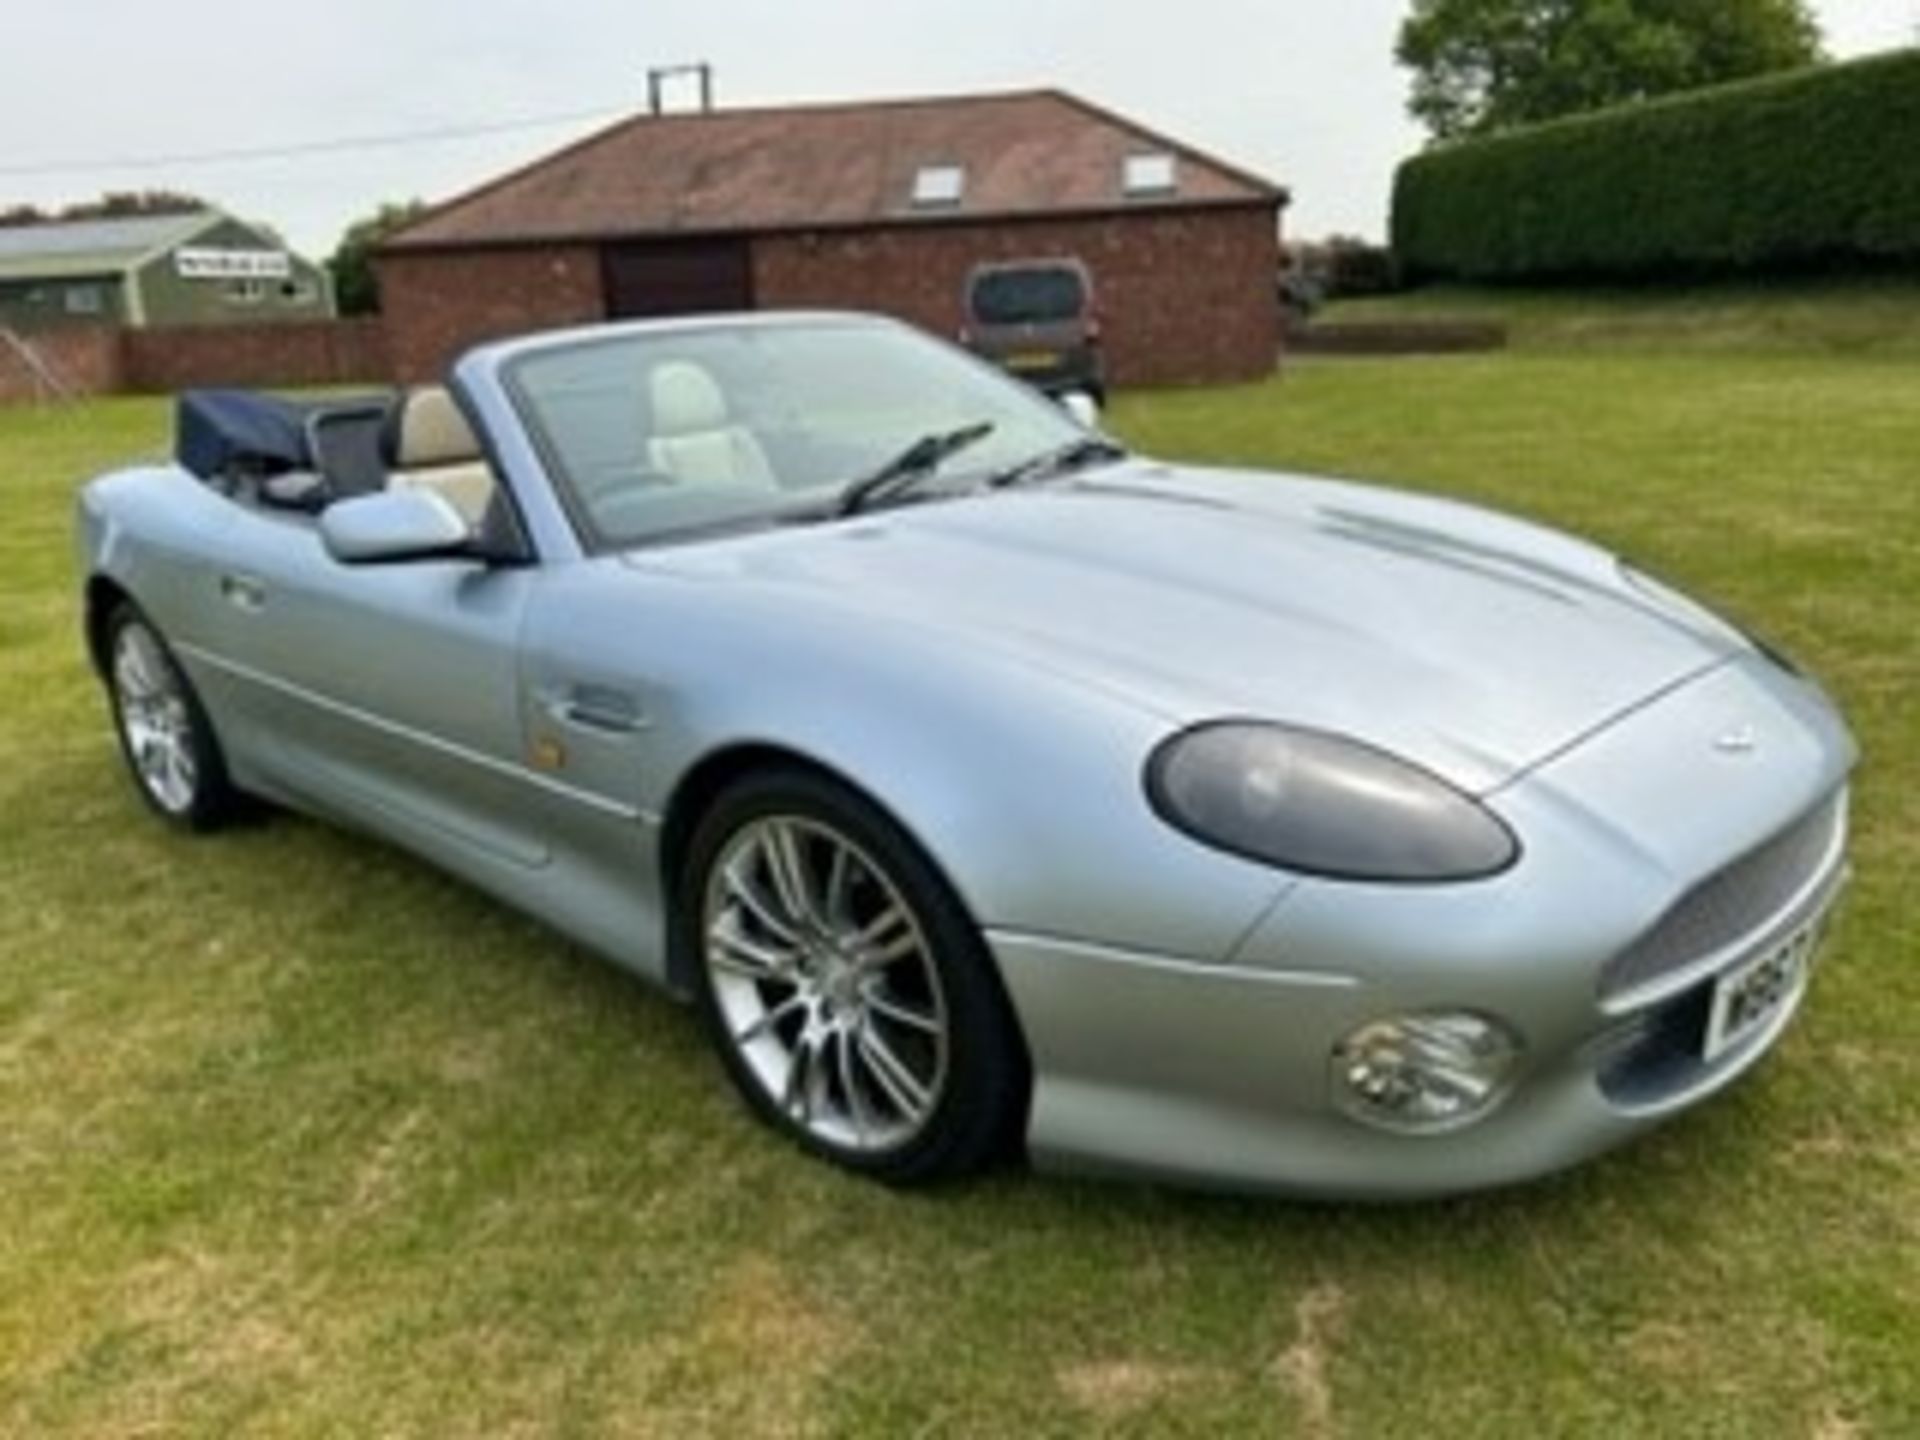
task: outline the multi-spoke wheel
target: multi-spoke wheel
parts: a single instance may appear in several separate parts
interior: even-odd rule
[[[949,888],[904,831],[851,791],[809,773],[784,771],[750,778],[725,794],[695,832],[683,902],[698,955],[702,1005],[734,1079],[757,1109],[810,1147],[859,1170],[906,1183],[977,1168],[1009,1139],[1025,1094],[1025,1064],[1005,1000],[979,938]]]
[[[140,793],[161,816],[190,828],[207,829],[232,816],[238,800],[229,783],[215,737],[190,685],[156,629],[131,604],[122,604],[108,620],[107,679],[122,750]]]

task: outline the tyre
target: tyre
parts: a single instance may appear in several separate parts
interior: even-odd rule
[[[904,1186],[975,1172],[1015,1146],[1024,1117],[1029,1069],[1011,1009],[979,933],[937,868],[904,830],[858,793],[823,776],[797,769],[758,773],[725,790],[693,831],[679,902],[696,958],[696,992],[704,1018],[733,1082],[760,1116],[812,1152],[859,1173]]]
[[[107,682],[120,747],[137,789],[152,809],[169,822],[196,831],[212,830],[237,816],[243,801],[230,783],[217,739],[191,684],[158,631],[132,603],[122,601],[107,619]]]

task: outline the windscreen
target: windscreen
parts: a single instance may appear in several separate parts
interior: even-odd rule
[[[1072,268],[1058,265],[1001,269],[983,272],[973,282],[971,306],[977,322],[991,325],[1051,323],[1078,318],[1085,305],[1085,287],[1079,272]]]
[[[900,324],[824,318],[807,322],[694,324],[577,340],[528,352],[510,363],[508,385],[557,487],[591,547],[614,548],[691,538],[721,529],[776,523],[825,510],[851,486],[928,438],[985,426],[978,440],[939,465],[937,479],[956,488],[1060,447],[1085,434],[1056,406],[954,348]]]

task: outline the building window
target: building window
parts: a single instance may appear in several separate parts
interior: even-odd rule
[[[66,288],[64,294],[64,310],[71,315],[90,316],[102,313],[103,303],[100,288],[96,285],[75,285]]]
[[[281,299],[291,305],[310,305],[317,299],[317,289],[312,280],[303,276],[296,276],[280,283],[279,292]]]
[[[1170,152],[1135,153],[1126,157],[1123,170],[1123,182],[1125,193],[1130,196],[1169,194],[1177,190],[1176,158]]]
[[[960,165],[940,164],[923,166],[916,172],[912,194],[912,203],[915,208],[950,208],[958,206],[963,198],[965,185],[965,169]]]
[[[266,288],[263,282],[257,279],[246,278],[233,280],[227,283],[224,290],[225,297],[228,303],[239,305],[259,305],[266,297]]]

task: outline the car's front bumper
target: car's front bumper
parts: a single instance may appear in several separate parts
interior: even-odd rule
[[[1300,885],[1257,926],[1227,964],[1192,961],[1004,930],[988,934],[1033,1057],[1034,1084],[1028,1148],[1039,1165],[1325,1197],[1410,1198],[1508,1184],[1563,1168],[1634,1137],[1735,1082],[1773,1048],[1805,998],[1802,982],[1741,1040],[1709,1061],[1701,1057],[1704,1020],[1717,979],[1824,922],[1846,878],[1845,778],[1855,754],[1843,727],[1818,693],[1740,664],[1697,682],[1488,799],[1526,841],[1524,862],[1494,881],[1435,887]],[[1365,1022],[1433,1009],[1466,1009],[1498,1017],[1524,1040],[1524,1059],[1506,1099],[1476,1123],[1431,1136],[1391,1132],[1354,1118],[1335,1103],[1330,1061],[1337,1043]],[[1691,963],[1676,963],[1657,981],[1609,991],[1610,962],[1768,838],[1817,819],[1823,828],[1792,883]],[[1713,757],[1712,742],[1731,722],[1758,733],[1761,754]]]
[[[1394,1133],[1355,1120],[1332,1103],[1329,1059],[1338,1040],[1382,1010],[1367,986],[1347,978],[1206,966],[1035,937],[998,934],[991,941],[1034,1054],[1034,1091],[1028,1129],[1029,1153],[1041,1168],[1329,1198],[1408,1199],[1500,1186],[1563,1169],[1639,1135],[1738,1080],[1769,1052],[1794,1018],[1807,990],[1803,984],[1755,1034],[1710,1065],[1689,1063],[1657,1091],[1638,1098],[1611,1092],[1607,1079],[1651,1043],[1646,1030],[1628,1021],[1554,1056],[1531,1055],[1525,1075],[1498,1109],[1476,1124],[1430,1136]]]

